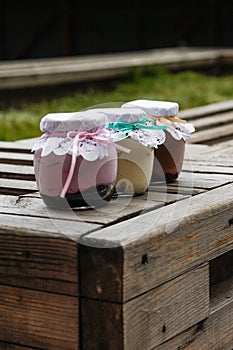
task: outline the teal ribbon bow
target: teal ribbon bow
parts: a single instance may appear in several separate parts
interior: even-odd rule
[[[116,130],[116,131],[119,130],[123,132],[131,131],[141,129],[158,130],[162,130],[167,129],[167,126],[162,126],[154,125],[154,120],[150,118],[145,118],[135,123],[130,123],[122,121],[119,121],[114,123],[110,123],[108,127],[111,129]],[[145,123],[149,121],[153,124],[151,125],[149,125]]]

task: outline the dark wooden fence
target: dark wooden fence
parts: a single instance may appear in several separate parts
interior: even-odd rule
[[[27,58],[56,57],[78,55],[96,54],[181,46],[230,47],[233,43],[232,37],[233,27],[233,2],[229,0],[192,0],[188,1],[160,0],[155,1],[141,0],[120,0],[113,2],[106,1],[72,0],[28,1],[2,0],[0,6],[0,60],[6,60]]]

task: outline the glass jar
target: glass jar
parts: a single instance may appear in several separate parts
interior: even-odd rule
[[[166,181],[167,183],[171,183],[175,181],[178,177],[182,169],[184,156],[185,146],[185,142],[183,139],[177,140],[172,137],[169,132],[165,131],[166,137],[165,142],[156,149],[154,149],[154,155],[155,157],[153,171],[151,181],[157,182],[158,181]]]
[[[129,149],[130,149],[130,153],[118,151],[118,169],[117,176],[116,189],[117,193],[122,194],[129,193],[127,194],[137,195],[144,194],[147,190],[150,183],[153,169],[154,156],[153,153],[153,148],[143,145],[139,142],[135,140],[130,137],[125,138],[125,139],[118,141],[118,144]]]
[[[152,125],[147,125],[148,119],[146,117],[146,113],[141,109],[136,108],[132,109],[114,108],[99,108],[94,111],[103,113],[108,117],[109,123],[109,127],[113,132],[112,138],[117,144],[126,148],[131,149],[129,153],[119,150],[117,151],[118,159],[118,166],[116,188],[116,192],[120,195],[128,194],[133,195],[139,195],[145,193],[147,190],[151,179],[153,167],[154,157],[153,145],[151,145],[151,133],[148,131],[160,129]]]
[[[69,113],[59,113],[49,114],[42,118],[40,125],[41,131],[44,133],[33,148],[34,154],[34,163],[35,175],[39,191],[43,200],[48,207],[57,208],[92,208],[104,206],[111,199],[116,181],[117,171],[117,157],[116,148],[111,139],[111,133],[105,128],[108,124],[107,117],[103,114],[90,111],[85,112]]]
[[[151,180],[151,182],[163,181],[170,182],[174,182],[178,177],[182,169],[185,147],[185,142],[191,138],[191,133],[195,130],[192,124],[180,119],[177,117],[179,106],[176,102],[145,100],[134,100],[121,105],[123,109],[132,108],[140,108],[147,113],[147,115],[155,121],[156,125],[164,125],[168,128],[163,132],[164,134],[163,141],[154,148],[154,165]]]

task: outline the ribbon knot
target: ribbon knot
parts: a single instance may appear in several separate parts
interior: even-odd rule
[[[156,125],[154,124],[154,120],[151,118],[144,118],[138,122],[132,123],[125,122],[123,121],[119,121],[114,123],[110,123],[109,126],[109,128],[117,131],[118,130],[125,132],[132,131],[140,129],[159,130],[163,130],[167,129],[167,126],[165,125]]]
[[[60,195],[60,197],[64,198],[66,194],[72,180],[75,168],[77,155],[78,155],[78,146],[79,142],[89,139],[94,140],[98,142],[111,144],[113,146],[118,149],[119,149],[124,152],[129,153],[130,149],[127,148],[112,142],[111,137],[111,133],[109,130],[103,129],[99,129],[98,131],[92,132],[82,131],[84,132],[74,131],[70,131],[66,134],[69,138],[73,138],[73,146],[71,164],[67,178]]]

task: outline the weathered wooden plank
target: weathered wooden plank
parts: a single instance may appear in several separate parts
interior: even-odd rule
[[[80,300],[81,306],[81,311],[80,313],[82,325],[81,331],[82,333],[82,349],[89,350],[101,349],[108,350],[124,350],[123,343],[124,332],[123,329],[123,304],[112,303],[84,298]]]
[[[182,171],[188,172],[203,173],[210,173],[214,175],[215,174],[233,174],[233,166],[226,166],[223,164],[221,165],[217,163],[219,162],[210,161],[192,160],[192,162],[188,161],[189,162],[185,161],[183,163]]]
[[[18,153],[10,152],[0,152],[0,163],[15,164],[25,165],[29,165],[32,166],[33,164],[33,154],[21,153],[20,152],[20,157]]]
[[[208,143],[212,144],[221,139],[232,137],[233,137],[233,123],[229,123],[229,124],[218,126],[204,130],[201,130],[196,132],[194,137],[188,142],[190,143]]]
[[[78,291],[79,279],[77,269],[78,264],[77,251],[77,243],[67,238],[55,238],[37,235],[25,235],[13,232],[5,232],[0,229],[0,279],[1,283],[19,287],[35,289],[76,296],[78,295]]]
[[[201,190],[211,189],[229,183],[233,182],[233,175],[231,171],[229,174],[220,173],[202,172],[182,171],[177,180],[173,183],[169,184],[151,183],[155,189],[156,188],[162,191],[163,188],[168,188],[169,191],[173,191],[171,190],[175,188],[177,193],[184,193],[184,189],[186,189],[187,193],[192,194],[192,191],[195,191],[195,189],[203,189]],[[192,163],[188,165],[192,167]],[[149,189],[153,190],[150,186]]]
[[[19,235],[23,234],[26,236],[47,237],[62,238],[66,237],[76,242],[80,239],[82,235],[86,234],[95,230],[96,230],[102,226],[97,224],[92,223],[82,222],[77,222],[69,220],[41,218],[39,217],[28,217],[26,221],[24,216],[18,215],[4,214],[0,214],[1,232],[14,232],[19,234]]]
[[[125,348],[131,350],[150,349],[154,346],[172,337],[207,317],[209,312],[209,292],[208,269],[208,264],[189,272],[151,291],[147,294],[134,299],[124,305],[125,319]]]
[[[33,140],[34,143],[36,139],[28,139],[28,141],[24,143],[19,141],[12,142],[6,141],[0,141],[0,151],[3,152],[27,153],[31,153],[32,144],[31,140]]]
[[[232,275],[226,279],[215,284],[211,289],[211,305],[210,303],[211,309],[211,314],[212,314],[232,303],[233,303],[233,275]]]
[[[233,110],[233,100],[229,100],[216,103],[201,106],[184,110],[179,112],[179,117],[182,118],[189,120],[194,120],[198,118],[201,118],[205,116],[216,114],[224,112]]]
[[[0,340],[0,348],[3,350],[35,350],[33,349],[38,350],[42,350],[38,348],[32,348],[21,346],[16,345],[11,343],[1,342]]]
[[[30,193],[26,195],[21,195],[17,197],[12,195],[0,195],[0,213],[15,214],[25,216],[45,217],[45,218],[69,220],[74,221],[82,221],[97,223],[104,225],[129,218],[149,210],[153,210],[166,204],[181,200],[189,196],[186,194],[149,191],[140,197],[132,198],[123,198],[113,199],[106,207],[93,210],[57,210],[46,207],[38,193],[34,196]]]
[[[47,85],[51,81],[55,84],[62,83],[101,79],[111,76],[118,76],[131,67],[138,67],[156,64],[160,66],[171,67],[176,68],[214,64],[220,57],[224,61],[225,53],[222,57],[221,49],[191,48],[172,48],[170,49],[142,50],[135,52],[112,53],[108,54],[94,55],[82,57],[74,57],[47,59],[36,59],[9,62],[3,62],[0,66],[0,88],[3,89],[20,88],[18,87]],[[229,49],[228,55],[232,55],[232,50]]]
[[[0,330],[0,338],[2,341],[51,350],[72,350],[79,349],[78,340],[78,331],[79,323],[78,316],[79,312],[78,303],[78,298],[26,289],[16,288],[0,285],[0,321],[1,325]]]
[[[173,350],[182,349],[195,350],[199,349],[204,350],[220,350],[233,350],[233,303],[231,299],[231,302],[219,309],[211,313],[209,317],[204,321],[199,323],[188,330],[180,334],[168,341],[152,349],[154,350]]]
[[[208,156],[208,160],[209,159],[214,161],[214,159],[220,160],[226,165],[233,165],[233,159],[232,154],[233,148],[232,146],[231,147],[227,147],[215,148],[213,153],[212,151]]]
[[[233,122],[233,111],[227,111],[229,112],[221,113],[209,116],[205,116],[204,118],[196,119],[193,121],[196,131],[193,135],[194,139],[197,131],[210,129],[221,125],[232,124]]]
[[[214,146],[215,151],[223,151],[227,150],[228,151],[232,150],[233,146],[233,137],[230,139],[225,141],[218,144]],[[217,158],[216,160],[218,160]]]
[[[32,192],[34,191],[38,191],[37,185],[35,181],[29,181],[17,179],[1,178],[0,176],[0,193],[3,194],[22,194]]]
[[[213,146],[194,144],[186,144],[185,155],[185,161],[192,163],[192,161],[198,161],[196,160],[206,161],[207,163],[212,162],[214,162],[217,167],[217,165],[222,166],[233,166],[232,148],[233,146],[230,140],[229,140],[225,142],[222,142]]]
[[[80,288],[83,296],[115,301],[126,301],[157,286],[197,265],[210,260],[232,249],[233,245],[233,228],[232,224],[233,212],[233,185],[227,185],[211,191],[167,206],[115,225],[83,236],[80,242],[85,245],[80,247],[80,254],[81,274],[84,284],[88,288]],[[107,281],[105,275],[106,267],[105,254],[110,247],[115,247],[119,256],[123,256],[123,266],[115,264],[112,260],[108,265],[110,270]],[[120,280],[121,292],[114,292],[118,287]],[[98,271],[94,268],[98,261]]]
[[[194,159],[196,160],[199,159],[200,156],[204,156],[202,155],[212,151],[213,147],[213,146],[206,145],[202,144],[198,144],[186,142],[185,147],[184,159],[188,161],[190,161]]]
[[[7,164],[1,164],[0,169],[0,178],[16,179],[27,180],[35,180],[34,169],[32,166],[21,165]]]
[[[207,317],[209,310],[209,295],[208,272],[208,265],[206,264],[179,277],[124,304],[118,304],[95,300],[85,299],[81,299],[81,306],[83,341],[83,348],[88,349],[107,349],[148,350],[155,346],[179,333]]]
[[[6,284],[34,289],[43,290],[72,295],[77,295],[78,291],[77,258],[77,242],[82,234],[89,232],[101,226],[84,222],[75,222],[59,219],[49,219],[37,217],[1,214],[0,217],[1,226],[0,231],[0,282]]]
[[[201,173],[181,172],[181,173],[179,177],[175,183],[171,184],[171,187],[179,187],[179,186],[195,188],[209,189],[224,185],[225,184],[233,182],[233,175],[231,174],[227,174],[205,173],[203,172]]]
[[[32,197],[30,192],[29,196],[20,195],[19,197],[7,195],[0,195],[0,213],[14,214],[31,217],[43,217],[53,219],[66,220],[80,222],[100,223],[100,225],[113,223],[120,220],[124,220],[130,217],[133,217],[145,211],[152,210],[162,206],[168,201],[173,202],[177,199],[180,200],[188,197],[185,195],[175,195],[166,196],[166,194],[151,195],[152,199],[146,194],[140,198],[120,198],[113,200],[105,207],[93,210],[59,210],[46,207],[42,200],[39,198]]]
[[[31,217],[31,216],[49,218],[55,218],[55,216],[51,216],[45,205],[41,199],[38,192],[34,192],[27,195],[21,195],[17,196],[8,194],[6,195],[0,195],[0,212],[8,214],[14,214]],[[63,211],[59,211],[56,217],[60,219],[63,215],[59,216],[59,213]],[[64,217],[66,213],[64,210]]]
[[[205,189],[193,188],[190,186],[184,186],[178,185],[178,182],[174,187],[174,183],[164,183],[160,182],[156,183],[157,182],[151,182],[149,186],[148,190],[150,194],[154,192],[155,192],[155,196],[157,195],[162,196],[166,196],[164,197],[172,200],[165,203],[171,203],[175,200],[175,201],[181,199],[187,198],[191,196],[192,195],[200,193],[205,192]],[[177,199],[175,198],[177,195]],[[181,197],[184,196],[183,198]]]
[[[73,56],[59,58],[47,59],[33,59],[19,60],[8,62],[2,62],[0,67],[4,68],[5,76],[12,69],[12,74],[17,73],[19,76],[19,69],[21,68],[25,70],[32,68],[36,70],[41,67],[55,69],[58,67],[61,68],[61,66],[73,64],[88,64],[92,65],[97,62],[105,64],[110,61],[116,65],[124,59],[136,64],[138,60],[145,59],[143,66],[146,62],[151,64],[164,62],[174,63],[178,58],[181,61],[196,59],[198,62],[202,59],[210,60],[210,58],[215,59],[225,57],[232,57],[232,49],[213,48],[195,48],[183,47],[181,48],[171,48],[147,50],[143,50],[137,51],[137,54],[135,58],[135,52],[128,52],[104,54],[98,55]]]

